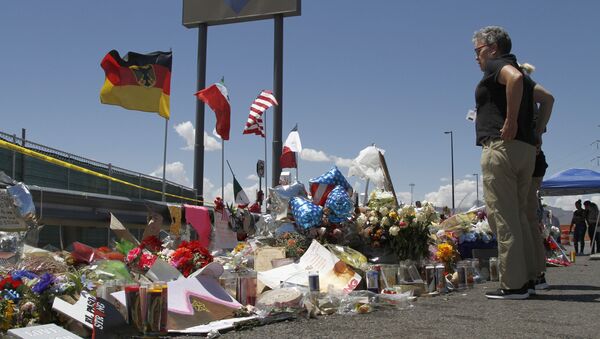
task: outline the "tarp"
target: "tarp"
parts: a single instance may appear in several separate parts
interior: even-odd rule
[[[600,173],[587,169],[579,169],[573,168],[558,173],[547,179],[542,182],[540,194],[544,196],[580,195],[589,194],[600,193]]]

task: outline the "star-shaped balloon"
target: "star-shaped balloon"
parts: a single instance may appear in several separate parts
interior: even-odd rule
[[[324,205],[329,194],[335,187],[339,185],[343,187],[348,193],[350,195],[352,194],[352,190],[351,186],[338,168],[335,165],[331,170],[316,178],[309,180],[310,186],[310,191],[314,203],[322,206]]]
[[[328,208],[331,212],[328,218],[330,222],[335,223],[340,223],[346,221],[351,216],[351,212],[354,207],[351,199],[346,190],[340,184],[331,191],[325,203],[325,208]]]
[[[322,207],[317,205],[306,199],[298,197],[294,197],[290,199],[290,203],[295,220],[296,224],[306,229],[320,225],[323,213]]]

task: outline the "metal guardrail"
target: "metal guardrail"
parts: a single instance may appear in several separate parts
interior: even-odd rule
[[[112,174],[119,174],[137,177],[141,180],[143,178],[154,181],[162,182],[162,178],[155,177],[147,174],[133,171],[123,168],[114,166],[110,163],[104,163],[60,150],[22,138],[17,137],[16,134],[10,134],[0,131],[0,137],[6,140],[30,149],[43,153],[50,154],[56,156],[62,157],[64,161],[81,163],[98,168]],[[194,191],[197,199],[198,194],[192,188],[167,180],[166,181],[167,184],[175,187],[179,187],[181,191]],[[14,174],[15,162],[15,158],[13,155],[13,172]]]

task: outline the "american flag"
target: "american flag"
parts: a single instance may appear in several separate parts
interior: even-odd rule
[[[324,174],[316,178],[309,180],[310,188],[310,192],[312,196],[312,202],[323,207],[325,203],[329,194],[336,186],[340,185],[347,191],[349,195],[352,195],[352,188],[343,175],[335,165],[331,170]]]
[[[255,134],[260,136],[265,137],[264,130],[262,115],[266,110],[274,105],[278,105],[278,103],[272,92],[268,90],[263,90],[253,102],[250,108],[250,111],[248,119],[244,129],[243,134]]]

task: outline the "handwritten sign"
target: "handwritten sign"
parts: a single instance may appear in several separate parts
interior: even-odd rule
[[[0,189],[0,231],[19,231],[26,230],[26,226],[23,220],[19,218],[17,214],[16,209],[13,203],[13,200],[6,189]]]

